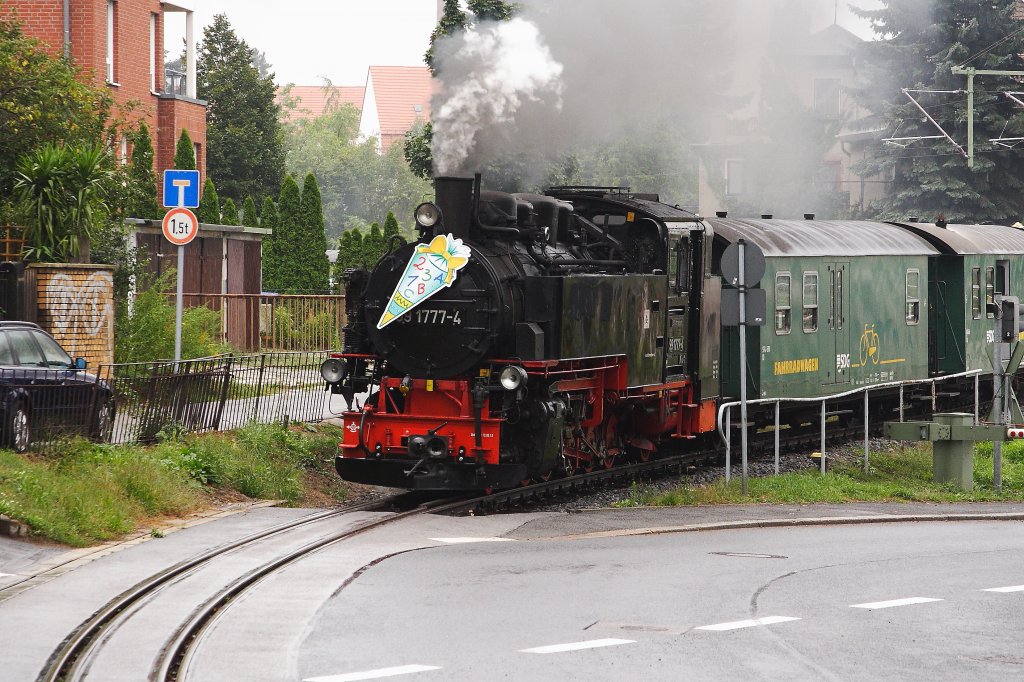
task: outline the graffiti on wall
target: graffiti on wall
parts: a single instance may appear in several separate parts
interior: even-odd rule
[[[113,305],[113,277],[110,271],[59,271],[40,278],[38,293],[38,305],[40,321],[47,330],[72,354],[89,357],[92,362],[112,361],[112,349],[114,316]]]

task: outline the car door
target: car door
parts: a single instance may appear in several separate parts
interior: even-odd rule
[[[29,403],[28,407],[34,436],[37,436],[54,421],[56,392],[55,385],[60,381],[51,371],[46,368],[44,356],[30,329],[11,329],[6,332],[18,367],[18,381],[28,394]]]
[[[61,428],[80,433],[86,433],[92,406],[92,391],[95,383],[87,381],[85,373],[75,370],[73,358],[49,335],[41,330],[31,330],[32,336],[40,347],[43,355],[48,377],[52,382],[52,422]]]

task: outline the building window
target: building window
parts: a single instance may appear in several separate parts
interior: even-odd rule
[[[839,119],[841,111],[841,95],[839,79],[815,79],[813,84],[814,90],[814,111],[819,117],[832,120]]]
[[[128,161],[128,141],[126,137],[122,137],[120,141],[120,161],[122,167],[126,166]]]
[[[994,267],[987,267],[985,275],[985,292],[986,316],[990,319],[994,319],[995,315],[994,310],[995,278],[995,271]]]
[[[737,159],[731,159],[725,161],[725,167],[726,195],[740,195],[744,193],[744,179],[743,174],[744,168],[744,164],[743,160]]]
[[[194,148],[194,152],[196,164],[196,169],[200,169],[203,167],[202,160],[202,147],[201,143],[197,143],[193,143]]]
[[[150,60],[150,88],[153,93],[158,92],[157,66],[158,62],[157,47],[157,41],[159,21],[159,15],[155,13],[151,13],[150,18],[150,48],[149,52]]]
[[[803,290],[802,294],[803,316],[802,327],[804,332],[809,333],[815,332],[818,327],[818,272],[803,272]]]
[[[116,2],[113,0],[108,0],[107,7],[106,65],[106,81],[112,84],[116,83],[116,70],[115,72],[117,42],[116,37],[117,21]]]
[[[789,334],[791,330],[791,276],[789,272],[783,272],[776,275],[775,290],[776,311],[775,316],[775,328],[776,334],[780,335]]]
[[[972,268],[971,298],[972,302],[972,315],[973,319],[981,319],[982,302],[981,273],[980,268]]]
[[[915,325],[919,323],[920,317],[920,272],[916,269],[908,269],[906,273],[906,285],[905,292],[906,308],[905,316],[907,325]]]

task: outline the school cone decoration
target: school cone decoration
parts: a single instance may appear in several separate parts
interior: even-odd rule
[[[449,234],[435,236],[429,244],[417,246],[392,294],[388,304],[377,325],[378,330],[383,328],[421,304],[442,289],[450,286],[454,283],[458,271],[467,264],[471,253],[470,247],[464,245],[462,240]]]

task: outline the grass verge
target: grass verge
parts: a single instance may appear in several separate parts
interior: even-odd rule
[[[76,439],[52,446],[45,455],[20,455],[0,449],[0,512],[29,524],[34,534],[75,546],[85,546],[123,535],[160,517],[186,515],[225,497],[243,495],[251,498],[282,499],[290,503],[320,505],[345,498],[349,490],[333,472],[333,459],[342,430],[328,425],[290,429],[279,425],[252,424],[232,433],[189,436],[150,447],[97,445]]]
[[[739,477],[733,478],[727,487],[723,478],[711,484],[693,487],[682,485],[667,491],[656,491],[635,483],[630,497],[615,506],[673,506],[752,503],[792,504],[815,503],[838,503],[864,501],[879,502],[965,502],[1024,501],[1024,442],[1017,441],[1003,444],[1003,484],[1001,492],[993,488],[991,443],[980,443],[974,453],[974,490],[962,491],[950,484],[936,483],[932,477],[931,444],[915,444],[885,452],[871,453],[869,473],[857,462],[838,462],[822,476],[815,467],[801,472],[748,479],[748,496],[743,496]]]

